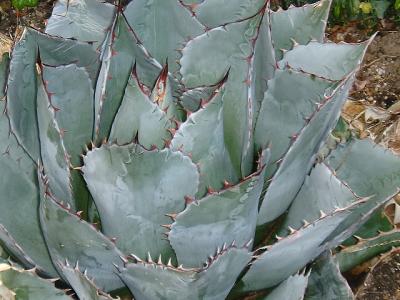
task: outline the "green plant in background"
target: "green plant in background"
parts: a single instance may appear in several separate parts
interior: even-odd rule
[[[27,7],[35,7],[37,6],[39,1],[37,0],[11,0],[12,5],[15,9],[20,10],[21,10]]]
[[[332,3],[332,12],[330,20],[335,23],[340,22],[344,22],[356,19],[367,20],[371,17],[381,19],[383,19],[388,12],[392,15],[397,15],[396,10],[400,10],[400,0],[364,0],[366,1],[358,0],[334,0]],[[291,5],[299,6],[308,3],[314,3],[316,0],[284,0],[280,1],[273,1],[275,7],[280,6],[287,8]]]
[[[351,299],[351,291],[340,273],[338,264],[357,251],[329,252],[356,233],[364,238],[389,239],[395,235],[378,235],[378,231],[389,226],[379,211],[395,193],[400,183],[400,159],[368,140],[348,139],[341,124],[331,136],[370,40],[360,44],[324,43],[324,33],[331,2],[324,0],[304,7],[272,12],[266,0],[233,1],[159,0],[134,0],[124,7],[94,0],[56,1],[45,35],[27,27],[9,57],[5,55],[1,63],[0,82],[5,99],[1,101],[0,132],[0,171],[0,243],[17,263],[2,261],[0,265],[1,293],[8,295],[29,295],[31,299],[69,299],[68,295],[40,277],[60,278],[60,284],[71,288],[80,299],[107,299],[130,291],[136,299],[215,299],[238,298],[255,293],[263,299],[329,299]],[[380,247],[363,258],[386,250]],[[22,268],[36,268],[25,272]]]

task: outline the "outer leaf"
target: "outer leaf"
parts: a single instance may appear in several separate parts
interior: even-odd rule
[[[269,294],[262,300],[279,300],[283,299],[288,300],[303,300],[305,292],[309,278],[309,273],[307,274],[298,274],[291,276],[283,282],[277,287]]]
[[[269,1],[267,5],[267,10],[263,18],[259,31],[258,38],[256,42],[254,51],[253,74],[254,97],[255,99],[254,106],[255,104],[254,112],[255,110],[255,121],[257,118],[264,98],[264,94],[267,89],[267,82],[274,77],[275,73],[276,66],[275,53],[273,46],[271,34],[270,22]]]
[[[48,21],[46,28],[46,33],[67,38],[72,38],[81,41],[94,43],[93,44],[96,49],[101,45],[105,37],[107,29],[111,26],[114,15],[116,11],[116,7],[109,3],[97,0],[77,0],[73,1],[67,0],[58,0],[55,5],[51,16]]]
[[[366,198],[359,201],[344,209],[338,209],[330,215],[325,215],[313,223],[307,225],[298,231],[270,246],[264,247],[268,250],[263,253],[253,262],[249,270],[242,279],[239,289],[246,291],[262,289],[268,288],[278,283],[299,270],[326,250],[334,248],[357,231],[372,215],[395,195],[391,195],[387,198],[376,201],[372,198]]]
[[[0,58],[0,100],[5,97],[6,93],[6,86],[8,74],[8,71],[10,59],[9,53],[4,53]]]
[[[329,93],[329,89],[334,89],[335,83],[327,81],[323,79],[313,77],[307,74],[292,71],[287,70],[277,70],[273,79],[268,82],[268,89],[264,96],[261,108],[255,130],[255,138],[256,148],[261,149],[271,142],[271,160],[274,162],[281,158],[290,146],[291,141],[291,137],[298,133],[300,129],[306,125],[305,118],[311,115],[316,109],[316,104],[324,102],[326,93]],[[270,165],[268,175],[271,176],[277,167],[276,165]]]
[[[41,270],[51,276],[55,276],[56,272],[52,264],[44,243],[38,219],[39,192],[37,185],[36,166],[24,151],[18,144],[14,136],[9,134],[9,121],[4,113],[5,109],[5,101],[0,101],[0,111],[3,112],[0,116],[0,151],[2,155],[0,157],[0,168],[5,174],[0,182],[0,201],[2,209],[0,211],[0,239],[7,250],[18,259],[23,262],[26,267],[31,267],[36,266]]]
[[[327,166],[323,164],[318,164],[312,171],[310,176],[307,177],[301,189],[290,207],[289,212],[282,226],[282,229],[279,234],[286,234],[287,229],[289,226],[294,229],[298,229],[302,227],[304,221],[313,222],[319,218],[322,212],[326,213],[330,213],[338,208],[343,208],[348,206],[353,202],[359,198],[343,183],[338,180]]]
[[[208,266],[200,270],[192,269],[177,269],[171,266],[141,263],[135,264],[128,264],[121,272],[120,276],[138,300],[149,299],[177,299],[210,300],[225,299],[236,280],[242,270],[251,259],[251,254],[245,249],[230,248],[224,250],[213,258]]]
[[[55,112],[49,100],[42,78],[37,79],[38,84],[37,91],[37,115],[39,131],[40,149],[40,155],[43,166],[48,176],[50,188],[56,197],[68,202],[72,207],[76,207],[72,196],[69,165],[69,159],[66,152],[58,125],[55,119]]]
[[[274,45],[277,61],[281,59],[283,54],[281,49],[290,50],[293,45],[293,40],[300,44],[306,44],[314,39],[322,43],[325,35],[325,30],[329,13],[331,2],[331,0],[321,0],[313,4],[309,4],[302,7],[290,7],[287,11],[281,10],[271,13],[271,26],[272,38]]]
[[[69,264],[67,265],[61,265],[61,263],[59,268],[62,272],[63,276],[68,282],[72,287],[80,300],[110,300],[114,298],[106,294],[101,291],[96,287],[95,283],[79,270],[78,266],[72,268]]]
[[[14,48],[10,65],[10,72],[8,77],[7,102],[7,108],[10,119],[11,127],[18,140],[35,162],[39,157],[39,143],[36,110],[36,96],[37,90],[36,75],[37,49],[39,49],[41,62],[45,64],[54,66],[73,63],[86,68],[93,82],[97,76],[98,64],[98,55],[90,45],[71,40],[47,36],[32,29],[26,29]]]
[[[257,290],[271,287],[279,283],[298,271],[324,251],[324,246],[323,242],[329,235],[351,212],[344,210],[322,218],[287,237],[268,247],[266,252],[260,255],[252,264],[249,270],[242,279],[241,284],[241,288],[245,291]]]
[[[62,207],[52,199],[48,191],[43,191],[41,196],[40,211],[40,221],[43,232],[51,257],[54,262],[67,261],[79,264],[82,269],[87,271],[87,273],[102,290],[109,291],[123,287],[123,284],[115,273],[115,266],[122,266],[121,253],[112,242],[95,229],[92,225],[85,222]],[[59,265],[55,265],[61,275],[63,272]]]
[[[235,186],[226,189],[218,193],[211,194],[197,202],[191,203],[182,213],[178,214],[169,234],[169,239],[176,254],[179,263],[189,267],[200,267],[210,254],[213,254],[222,243],[230,244],[234,241],[240,245],[248,243],[251,246],[255,231],[259,200],[264,185],[265,167],[257,173]],[[265,152],[263,156],[269,156]]]
[[[94,98],[92,85],[88,74],[84,68],[72,64],[55,67],[44,66],[43,79],[47,83],[46,87],[48,92],[51,96],[51,103],[57,110],[55,117],[62,133],[66,148],[71,159],[71,163],[76,166],[80,164],[80,155],[84,149],[83,145],[87,145],[92,140],[94,123]],[[76,110],[79,106],[79,111]]]
[[[144,44],[154,58],[160,62],[164,62],[168,59],[170,68],[172,72],[178,71],[179,67],[176,61],[180,58],[180,54],[177,50],[189,39],[204,33],[204,28],[196,19],[191,16],[190,11],[185,8],[179,1],[168,1],[158,0],[154,1],[146,0],[136,0],[130,2],[124,10],[124,14],[132,28],[134,28],[140,41]]]
[[[340,268],[340,272],[346,272],[368,260],[390,250],[394,247],[400,247],[400,233],[397,229],[392,231],[382,233],[378,236],[370,239],[362,239],[355,245],[347,247],[337,254],[336,255]]]
[[[151,101],[148,95],[144,92],[135,72],[131,76],[126,88],[123,99],[113,123],[109,139],[111,142],[115,142],[120,145],[128,144],[136,140],[148,150],[154,145],[158,148],[163,148],[166,142],[171,139],[171,133],[168,131],[175,128],[175,124],[169,120],[166,113],[159,108],[157,104]]]
[[[229,24],[223,27],[217,27],[190,41],[183,50],[183,55],[180,61],[181,65],[182,81],[187,88],[212,85],[221,80],[229,70],[229,77],[225,86],[224,105],[223,111],[224,119],[224,139],[237,175],[245,177],[251,172],[253,155],[253,148],[252,135],[254,123],[254,102],[252,82],[252,71],[255,42],[258,35],[258,31],[262,17],[262,12],[254,17],[241,22]],[[208,55],[204,55],[206,50]]]
[[[342,181],[347,183],[355,193],[361,196],[370,196],[374,195],[375,202],[370,205],[377,205],[390,195],[395,193],[400,185],[400,162],[397,156],[394,155],[384,148],[375,144],[369,140],[353,140],[347,144],[340,146],[334,151],[330,155],[327,160],[328,165],[335,171],[337,177]],[[375,224],[369,224],[370,226],[356,234],[364,237],[369,237],[376,236],[380,223],[375,222]],[[373,163],[378,161],[379,164]],[[375,170],[371,174],[371,170]]]
[[[336,259],[333,258],[330,253],[328,253],[320,258],[313,264],[305,299],[308,300],[332,299],[351,300],[355,298],[346,280],[340,272]]]
[[[43,79],[47,83],[46,87],[48,92],[51,97],[51,103],[58,110],[55,114],[55,118],[59,126],[61,135],[71,163],[74,166],[80,166],[81,162],[80,154],[84,151],[84,145],[86,145],[93,139],[94,123],[94,94],[92,84],[88,74],[84,68],[72,64],[55,67],[43,66]],[[87,211],[88,204],[90,200],[90,196],[83,178],[79,172],[75,170],[71,170],[72,184],[74,196],[76,202],[76,209],[80,211]],[[79,113],[76,111],[79,106]]]
[[[3,299],[28,299],[33,300],[50,299],[71,300],[72,298],[68,297],[62,290],[56,289],[53,283],[37,276],[34,271],[26,271],[10,266],[9,264],[1,263],[0,266],[0,280],[1,284],[0,297]],[[7,288],[7,294],[4,294]]]
[[[309,122],[300,132],[283,159],[279,169],[275,174],[265,196],[260,209],[258,224],[263,224],[272,221],[284,212],[289,206],[300,189],[305,179],[306,174],[308,173],[315,161],[316,154],[327,137],[329,133],[335,126],[340,114],[340,110],[347,97],[349,90],[352,85],[353,81],[352,77],[347,79],[338,86],[332,94],[317,110],[312,116]]]
[[[200,173],[200,182],[197,195],[199,197],[203,197],[209,187],[214,190],[220,190],[223,186],[224,180],[233,183],[237,183],[239,179],[236,174],[224,140],[224,131],[223,98],[226,90],[223,87],[222,90],[217,90],[213,98],[207,103],[205,108],[201,109],[189,117],[186,122],[181,125],[171,142],[171,148],[175,150],[179,150],[190,156],[193,162],[197,163]]]
[[[350,73],[360,65],[360,57],[363,57],[368,46],[375,36],[363,43],[355,44],[349,44],[343,43],[339,44],[331,43],[325,43],[311,42],[305,46],[301,45],[297,45],[292,50],[285,53],[283,58],[279,63],[279,65],[282,69],[285,65],[289,65],[293,69],[300,71],[304,71],[325,78],[332,80],[340,80]]]
[[[185,196],[191,197],[197,192],[198,176],[196,167],[189,159],[178,152],[173,152],[168,149],[160,151],[147,151],[135,144],[124,146],[104,146],[88,153],[84,160],[85,165],[83,169],[84,176],[99,211],[102,222],[102,227],[106,235],[116,238],[117,245],[124,253],[133,253],[142,258],[146,257],[149,252],[152,257],[158,257],[159,253],[170,258],[173,254],[172,248],[163,236],[165,230],[161,225],[171,224],[171,219],[165,215],[182,211],[185,206]]]
[[[192,5],[192,11],[195,16],[208,28],[214,28],[222,25],[239,21],[253,16],[259,12],[265,5],[266,1],[264,0],[217,0],[210,0],[206,1],[203,1],[197,5]]]
[[[125,88],[131,72],[133,65],[136,64],[138,76],[147,86],[152,86],[161,69],[161,65],[148,55],[147,51],[137,39],[135,34],[126,22],[122,15],[118,15],[107,37],[102,54],[102,64],[96,88],[95,99],[95,113],[97,117],[96,128],[96,138],[101,140],[108,137],[114,119],[123,98]]]

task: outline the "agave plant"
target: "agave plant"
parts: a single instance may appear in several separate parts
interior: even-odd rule
[[[331,134],[370,40],[359,44],[336,44],[326,41],[324,33],[331,0],[325,0],[299,8],[271,11],[267,0],[228,1],[220,0],[136,0],[124,5],[92,0],[58,0],[44,34],[27,27],[9,55],[3,58],[0,70],[0,84],[4,93],[0,123],[1,156],[0,239],[2,247],[13,258],[0,264],[0,296],[19,299],[68,299],[72,293],[55,288],[49,277],[58,280],[58,287],[73,291],[79,299],[107,299],[130,292],[136,299],[209,299],[242,298],[253,294],[260,299],[340,299],[351,299],[352,295],[337,266],[354,250],[335,258],[328,252],[356,233],[372,237],[383,222],[377,213],[396,192],[400,181],[400,160],[368,141],[353,139],[339,146]],[[372,216],[375,222],[363,226]]]

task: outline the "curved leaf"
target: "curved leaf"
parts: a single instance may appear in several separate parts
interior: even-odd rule
[[[314,167],[309,176],[307,176],[303,185],[289,209],[289,211],[278,234],[281,235],[286,234],[287,228],[290,227],[294,229],[298,229],[302,227],[304,221],[309,222],[313,222],[319,218],[322,212],[328,214],[338,208],[343,208],[348,206],[359,198],[346,185],[336,178],[332,171],[325,164],[319,164]]]
[[[154,146],[158,148],[163,148],[166,142],[171,139],[170,129],[175,129],[175,123],[171,122],[166,113],[159,108],[157,104],[151,101],[148,95],[144,92],[140,83],[134,71],[130,78],[126,87],[122,102],[114,119],[109,139],[110,142],[115,142],[120,145],[128,144],[136,140],[139,144],[148,149]]]
[[[121,269],[120,276],[127,285],[134,295],[135,299],[142,300],[151,299],[173,299],[182,300],[187,299],[200,300],[214,300],[225,299],[240,273],[250,260],[252,255],[246,249],[232,247],[224,250],[212,257],[207,266],[202,269],[183,269],[156,263],[147,263],[127,264],[125,268]]]
[[[116,18],[110,31],[107,36],[102,54],[102,64],[96,87],[95,98],[96,131],[95,134],[97,140],[101,140],[108,137],[113,121],[122,101],[126,85],[128,81],[133,65],[136,64],[138,76],[146,86],[153,86],[155,80],[162,69],[160,64],[151,57],[143,46],[137,39],[136,35],[129,26],[123,16],[119,14]]]
[[[3,112],[0,116],[0,139],[1,143],[0,148],[0,169],[4,172],[0,184],[0,201],[2,209],[0,211],[0,239],[7,250],[13,255],[23,262],[26,267],[32,267],[37,266],[40,271],[44,272],[51,276],[56,276],[56,272],[52,264],[44,242],[40,227],[38,218],[39,192],[37,185],[36,165],[33,162],[20,146],[13,135],[9,135],[9,121],[4,113],[5,109],[5,101],[0,101],[0,111]]]
[[[131,27],[134,28],[139,40],[142,42],[156,60],[160,62],[164,62],[168,61],[172,72],[176,72],[179,68],[176,62],[180,57],[179,50],[187,40],[204,33],[204,28],[179,1],[166,1],[136,0],[130,2],[124,10],[124,14]]]
[[[261,300],[279,300],[283,299],[288,300],[303,300],[305,292],[309,279],[309,273],[307,274],[298,274],[291,276],[275,288],[274,288],[270,294]],[[326,298],[329,299],[331,298]]]
[[[77,216],[71,213],[53,200],[48,190],[43,190],[41,195],[40,212],[40,221],[43,232],[50,255],[61,276],[63,273],[62,269],[56,262],[67,260],[72,263],[78,263],[83,270],[87,270],[87,273],[102,290],[109,291],[114,290],[124,286],[120,279],[115,273],[115,266],[122,266],[122,253],[116,248],[114,243],[108,239],[95,229],[93,225],[89,224],[82,220]]]
[[[352,291],[347,282],[340,272],[336,259],[334,259],[330,253],[328,253],[320,258],[313,264],[305,299],[306,300],[334,299],[353,300],[354,298]]]
[[[360,239],[358,243],[354,245],[347,247],[335,255],[339,264],[341,272],[346,272],[359,265],[377,256],[382,253],[386,252],[390,250],[394,247],[400,247],[400,231],[396,230],[391,230],[393,231],[380,233],[379,236],[369,239]]]
[[[238,177],[245,176],[251,174],[253,154],[253,139],[252,135],[254,123],[254,103],[252,69],[254,61],[254,55],[255,39],[257,38],[263,12],[251,18],[237,23],[232,23],[222,27],[215,28],[199,36],[188,42],[182,52],[181,67],[182,81],[186,88],[193,88],[212,85],[221,80],[229,70],[229,76],[225,88],[223,111],[224,125],[224,140]]]
[[[288,65],[291,68],[298,71],[302,71],[332,80],[340,80],[349,74],[360,65],[360,60],[364,55],[367,48],[375,36],[366,41],[367,42],[356,44],[350,44],[342,43],[338,44],[332,43],[325,43],[311,42],[306,45],[297,45],[292,50],[285,53],[283,59],[277,64],[282,68]]]
[[[55,112],[53,108],[43,81],[40,75],[37,80],[38,84],[37,91],[37,113],[40,147],[40,157],[45,171],[48,177],[51,190],[57,198],[62,199],[70,204],[75,209],[75,204],[72,195],[70,170],[68,154],[66,152],[59,128],[55,118]]]
[[[205,107],[190,115],[186,122],[182,124],[174,136],[171,142],[171,149],[179,150],[191,157],[192,161],[198,165],[200,173],[200,180],[197,197],[203,197],[209,188],[215,190],[220,190],[223,186],[223,182],[237,183],[239,179],[236,174],[226,146],[224,142],[224,133],[223,100],[225,90],[224,88],[217,90],[212,99],[207,103]]]
[[[38,57],[38,52],[40,52],[40,60],[44,64],[56,66],[73,63],[80,67],[85,67],[89,74],[93,83],[96,80],[98,71],[98,55],[90,45],[71,40],[49,36],[29,28],[24,31],[21,38],[16,44],[13,51],[10,64],[10,70],[8,78],[7,100],[7,108],[10,119],[11,128],[19,142],[29,154],[35,162],[38,160],[40,151],[39,147],[38,128],[38,122],[36,114],[36,96],[37,92],[36,71],[36,64]]]
[[[195,5],[190,6],[193,13],[207,28],[214,28],[226,24],[240,21],[253,16],[259,12],[265,5],[266,1],[262,0],[207,0]]]
[[[308,4],[301,7],[296,7],[292,6],[287,10],[280,10],[276,12],[271,12],[271,25],[272,38],[275,50],[277,61],[281,59],[283,55],[281,49],[288,50],[292,49],[294,41],[300,44],[306,44],[314,39],[320,42],[323,42],[330,8],[332,0],[320,0],[320,1],[312,4]]]
[[[258,224],[260,225],[274,220],[286,210],[294,199],[301,187],[307,174],[311,168],[315,161],[316,155],[330,132],[334,127],[340,115],[340,110],[347,97],[350,88],[353,82],[353,76],[340,83],[335,90],[321,105],[317,107],[317,111],[313,114],[310,120],[300,132],[290,147],[283,159],[269,186],[260,209]]]
[[[268,89],[264,96],[255,129],[255,139],[256,149],[261,149],[271,142],[271,160],[274,162],[281,158],[290,146],[292,137],[297,133],[306,125],[306,117],[310,116],[316,109],[316,105],[325,101],[325,94],[335,87],[335,83],[327,81],[323,79],[312,77],[311,75],[287,70],[276,70],[274,78],[268,82]],[[268,171],[269,177],[272,176],[277,166],[271,165]]]
[[[40,300],[42,299],[67,300],[73,299],[65,294],[63,290],[57,289],[52,282],[46,280],[41,278],[33,271],[25,271],[9,265],[10,264],[0,263],[0,297],[3,299],[21,299]]]
[[[267,247],[266,252],[262,253],[252,264],[249,270],[242,279],[241,284],[242,290],[247,291],[258,290],[271,287],[279,283],[301,269],[307,264],[326,250],[325,240],[351,212],[350,210],[339,210],[316,221],[272,245]],[[361,204],[357,204],[354,209],[358,209]]]
[[[84,160],[85,164],[83,168],[84,176],[99,211],[102,222],[102,227],[106,235],[115,238],[118,246],[124,253],[133,253],[142,258],[146,257],[148,253],[153,257],[158,257],[159,253],[168,257],[174,256],[170,243],[163,237],[165,230],[161,225],[167,225],[171,223],[170,218],[165,215],[181,212],[185,207],[185,197],[191,197],[197,192],[198,174],[196,167],[189,159],[178,152],[173,152],[168,149],[148,151],[135,144],[124,146],[113,145],[109,146],[105,145],[88,153]]]
[[[110,300],[114,298],[106,294],[98,289],[93,281],[89,279],[86,275],[79,270],[78,266],[73,267],[68,264],[62,264],[62,266],[60,262],[59,270],[61,270],[64,277],[72,287],[80,300]]]
[[[169,235],[169,239],[174,250],[177,256],[178,263],[190,267],[200,267],[210,254],[214,253],[219,246],[223,243],[229,244],[235,241],[239,245],[247,244],[252,246],[252,240],[255,232],[259,200],[264,184],[265,168],[235,186],[226,189],[218,193],[213,193],[198,201],[191,203],[182,213],[178,214],[173,224]],[[269,156],[265,152],[263,156]],[[262,158],[268,160],[268,157]]]
[[[96,0],[80,0],[76,1],[64,0],[58,0],[53,9],[52,14],[47,23],[46,29],[46,33],[67,38],[72,38],[81,41],[93,43],[94,47],[98,48],[102,43],[105,38],[107,29],[111,26],[113,18],[116,12],[116,7],[109,3]]]

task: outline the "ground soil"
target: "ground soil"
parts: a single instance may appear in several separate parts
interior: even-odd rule
[[[385,21],[378,24],[380,31],[368,50],[366,57],[358,75],[357,80],[349,99],[343,111],[342,117],[349,123],[353,131],[362,138],[369,137],[400,154],[400,28],[390,21]],[[374,266],[370,272],[359,281],[352,280],[359,283],[352,286],[357,293],[357,300],[393,300],[400,299],[400,252],[396,251],[387,256]],[[7,38],[13,40],[18,33],[17,25],[29,26],[40,30],[45,27],[45,21],[50,15],[54,0],[44,0],[40,1],[39,7],[34,9],[27,9],[18,13],[11,8],[10,1],[0,0],[0,44],[4,46]],[[328,39],[338,42],[342,41],[349,42],[359,42],[367,39],[373,32],[370,27],[364,28],[358,23],[349,23],[342,26],[331,26],[328,31]]]

